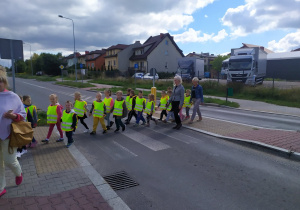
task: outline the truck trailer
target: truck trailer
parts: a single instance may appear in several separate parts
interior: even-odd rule
[[[231,49],[231,57],[229,58],[229,62],[227,78],[227,82],[241,82],[250,85],[262,84],[265,76],[266,76],[267,62],[267,54],[264,50],[259,47],[253,47],[251,48],[243,48]]]
[[[199,58],[193,57],[186,57],[178,59],[178,68],[175,74],[181,76],[183,80],[190,80],[195,77],[197,77],[200,79],[204,78],[204,60]]]

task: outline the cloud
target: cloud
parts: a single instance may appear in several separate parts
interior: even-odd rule
[[[259,33],[275,29],[300,28],[300,15],[299,11],[300,5],[300,1],[292,0],[284,0],[286,1],[278,0],[245,0],[246,4],[239,6],[235,8],[229,8],[221,20],[224,26],[228,26],[231,30],[231,36],[234,37],[245,36],[251,33]]]
[[[287,34],[286,36],[281,39],[277,42],[274,40],[268,42],[268,48],[273,51],[276,52],[287,52],[300,47],[300,30],[299,28],[296,32]]]
[[[63,53],[72,51],[73,45],[72,21],[57,17],[60,15],[73,19],[75,28],[76,50],[82,52],[86,50],[93,50],[114,45],[119,43],[126,44],[130,44],[137,40],[143,41],[152,35],[156,35],[162,32],[175,31],[185,28],[194,21],[192,14],[199,9],[203,8],[216,0],[154,0],[150,1],[138,0],[133,1],[113,0],[108,1],[102,0],[91,0],[87,1],[77,0],[67,0],[63,1],[59,0],[44,1],[36,0],[29,1],[15,0],[1,0],[0,5],[1,10],[0,17],[1,22],[0,29],[1,37],[11,39],[19,39],[31,43],[33,52],[42,51],[52,51],[61,50]]]
[[[176,42],[186,43],[191,42],[206,42],[210,40],[214,41],[215,42],[219,42],[228,36],[228,35],[225,30],[225,29],[220,30],[216,36],[214,33],[210,34],[203,33],[203,35],[201,35],[201,31],[196,31],[192,28],[189,28],[188,31],[183,32],[182,34],[178,34],[174,35],[174,38]]]
[[[208,15],[205,14],[204,17],[207,18],[208,18]]]

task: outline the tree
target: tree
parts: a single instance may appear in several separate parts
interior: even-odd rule
[[[218,55],[214,60],[209,63],[213,66],[211,67],[218,72],[218,83],[219,81],[219,74],[221,71],[222,65],[222,61],[227,59],[228,58],[230,57],[227,55],[226,56]]]

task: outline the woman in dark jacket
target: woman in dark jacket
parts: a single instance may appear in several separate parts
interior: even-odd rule
[[[174,79],[174,86],[172,94],[167,104],[172,103],[172,107],[171,111],[175,112],[174,113],[175,120],[176,124],[177,125],[172,128],[178,130],[181,128],[182,124],[181,125],[181,120],[178,114],[183,105],[184,101],[184,94],[185,90],[182,84],[182,80],[180,76],[175,76]]]
[[[196,77],[195,76],[192,80],[193,85],[191,89],[191,100],[194,106],[193,109],[193,113],[189,122],[190,125],[193,121],[196,115],[196,113],[198,114],[199,118],[197,121],[201,121],[202,119],[202,117],[199,106],[201,104],[202,106],[204,101],[203,96],[203,89],[201,85],[199,85],[199,79]]]

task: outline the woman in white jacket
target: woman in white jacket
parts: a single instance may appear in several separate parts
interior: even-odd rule
[[[19,163],[16,156],[17,148],[13,148],[13,152],[11,155],[8,150],[9,146],[9,141],[11,129],[11,125],[12,121],[20,121],[25,119],[26,113],[23,105],[18,95],[12,92],[7,90],[8,84],[7,78],[5,70],[0,68],[0,99],[1,103],[0,110],[0,197],[6,193],[6,189],[5,188],[6,184],[5,175],[5,166],[8,166],[16,176],[16,185],[20,185],[23,179],[22,175],[22,171]]]

